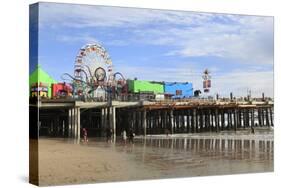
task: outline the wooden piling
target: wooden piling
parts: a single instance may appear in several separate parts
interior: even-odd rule
[[[171,127],[170,131],[172,135],[174,132],[174,116],[173,112],[175,111],[171,110],[170,111],[170,129]]]
[[[234,131],[238,130],[237,129],[238,118],[237,115],[238,117],[237,113],[237,109],[235,109],[234,112]]]
[[[215,112],[215,120],[216,132],[219,132],[219,116],[218,109],[216,109]]]
[[[265,117],[266,121],[266,126],[269,127],[270,126],[269,119],[269,112],[268,114],[269,109],[267,108],[265,108],[265,113],[266,119]]]
[[[71,131],[72,125],[71,127],[72,123],[72,111],[70,108],[68,111],[68,137],[71,137]]]
[[[252,127],[256,126],[253,124],[255,123],[254,120],[255,122],[254,111],[255,109],[253,107],[251,110],[251,127]]]
[[[221,110],[221,130],[223,131],[224,130],[225,122],[225,115],[224,110]]]
[[[146,120],[147,117],[147,113],[145,109],[142,114],[143,114],[143,121],[142,119],[143,127],[143,133],[145,137],[147,133],[147,118]]]
[[[270,112],[270,118],[271,126],[274,126],[273,116],[272,107],[269,108],[270,110],[269,114]]]

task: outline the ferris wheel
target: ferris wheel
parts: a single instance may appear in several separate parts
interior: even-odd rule
[[[108,53],[100,44],[88,44],[84,46],[79,50],[77,55],[75,59],[74,72],[74,84],[76,87],[76,91],[78,95],[87,95],[98,88],[101,89],[106,87],[104,86],[110,86],[113,82],[114,78],[112,62],[110,57]]]

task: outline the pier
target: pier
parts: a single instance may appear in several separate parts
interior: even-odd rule
[[[148,135],[165,134],[198,133],[228,131],[233,131],[247,129],[253,131],[258,128],[270,128],[274,126],[274,122],[273,101],[233,101],[193,99],[179,101],[175,100],[163,101],[131,101],[89,102],[70,100],[51,100],[40,100],[30,105],[30,115],[32,116],[31,135],[35,136],[65,137],[80,140],[82,127],[87,129],[89,137],[104,137],[106,128],[111,128],[113,132],[113,139],[120,135],[123,130],[133,129],[136,135]]]

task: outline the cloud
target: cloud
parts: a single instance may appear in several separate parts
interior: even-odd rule
[[[129,42],[124,40],[116,40],[112,39],[114,40],[109,40],[104,42],[105,45],[114,46],[125,46],[129,45]]]
[[[235,60],[241,63],[256,64],[273,64],[273,19],[269,17],[261,17],[255,22],[250,16],[246,16],[245,15],[241,22],[238,18],[230,22],[226,23],[207,22],[204,24],[196,27],[186,28],[169,28],[164,31],[166,32],[154,30],[147,30],[142,33],[140,41],[154,44],[175,46],[176,47],[164,55],[171,56],[194,57],[212,56],[222,58]],[[244,23],[248,18],[249,22]],[[148,35],[147,39],[144,38]],[[239,17],[243,17],[243,16],[236,16]]]
[[[59,27],[80,28],[100,28],[104,27],[115,28],[123,28],[123,32],[126,32],[127,37],[122,36],[118,32],[107,41],[102,43],[114,46],[122,46],[136,44],[171,46],[173,49],[164,54],[170,56],[195,57],[212,56],[237,60],[242,63],[259,64],[273,64],[273,17],[255,16],[231,15],[224,14],[202,13],[179,11],[159,10],[98,6],[77,5],[53,3],[40,3],[40,21],[41,27],[48,27],[55,28]],[[89,35],[87,36],[77,36],[62,37],[62,40],[71,41],[79,40],[86,41],[96,41]]]
[[[158,81],[169,81],[173,82],[175,81],[184,82],[193,80],[193,78],[199,76],[199,80],[201,78],[202,70],[198,69],[196,66],[196,62],[183,62],[185,63],[180,62],[163,66],[159,66],[159,64],[151,64],[144,66],[138,64],[130,63],[130,67],[125,61],[115,61],[115,70],[118,71],[122,72],[126,77],[132,79],[136,77],[140,79]]]
[[[80,42],[89,43],[99,43],[99,41],[95,38],[87,34],[84,34],[80,35],[71,35],[73,36],[67,35],[60,35],[56,37],[56,41],[57,40],[61,42],[73,43],[77,42],[82,43]]]
[[[198,24],[198,22],[203,22],[211,18],[210,17],[209,14],[203,13],[190,13],[187,17],[186,12],[180,11],[171,11],[165,10],[165,11],[149,9],[125,8],[120,7],[116,7],[85,5],[80,5],[53,3],[40,3],[40,18],[41,26],[55,27],[64,26],[72,27],[76,28],[95,27],[132,27],[141,25],[146,24],[150,22],[158,22],[158,24],[189,24],[191,25]]]
[[[236,71],[219,76],[215,77],[215,75],[212,80],[213,80],[213,85],[212,89],[213,93],[218,93],[223,96],[227,96],[228,97],[231,91],[236,96],[246,96],[247,94],[247,90],[251,90],[251,93],[253,97],[261,97],[262,93],[264,92],[266,96],[273,97],[273,86],[273,71],[253,71],[243,70],[241,71]]]

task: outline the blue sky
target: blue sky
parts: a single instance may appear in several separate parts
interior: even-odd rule
[[[206,67],[211,71],[212,79],[212,85],[211,94],[218,93],[223,96],[228,96],[231,91],[236,96],[245,96],[248,90],[252,91],[252,96],[261,96],[262,91],[267,96],[273,96],[273,17],[220,14],[144,9],[80,5],[45,3],[40,3],[39,10],[39,45],[38,60],[42,67],[55,79],[61,80],[61,75],[66,72],[73,74],[74,63],[77,52],[84,44],[98,42],[106,48],[112,60],[114,71],[119,71],[127,78],[137,78],[141,80],[193,82],[194,89],[202,89],[202,72]],[[31,62],[30,71],[35,68]]]

